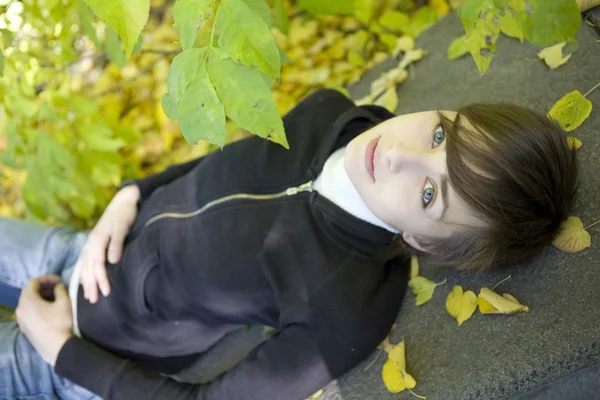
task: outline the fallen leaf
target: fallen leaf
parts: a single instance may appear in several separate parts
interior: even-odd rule
[[[315,400],[321,396],[324,392],[323,388],[322,390],[321,388],[320,390],[316,392],[312,395],[305,400]]]
[[[397,91],[396,87],[390,87],[376,100],[374,104],[381,106],[385,108],[389,111],[393,113],[395,112],[398,105],[398,100]]]
[[[410,19],[407,15],[395,10],[389,10],[384,13],[379,19],[379,24],[383,27],[393,31],[400,31],[410,23]]]
[[[553,240],[552,245],[564,252],[575,253],[590,247],[591,243],[591,236],[584,228],[582,221],[577,217],[573,216],[569,216],[561,225],[557,234]]]
[[[452,42],[448,49],[447,56],[448,60],[453,60],[458,58],[468,53],[467,43],[466,41],[467,35],[463,35]]]
[[[563,57],[562,52],[564,45],[565,47],[566,42],[563,42],[543,49],[537,54],[538,58],[543,59],[548,66],[552,69],[555,69],[567,62],[570,58],[572,54]]]
[[[449,294],[446,301],[446,308],[449,314],[453,316],[457,321],[459,326],[461,326],[463,322],[469,319],[473,314],[477,307],[477,297],[474,292],[470,291],[463,292],[462,287],[458,285],[454,287],[452,291]]]
[[[400,69],[404,69],[410,64],[423,58],[426,54],[425,50],[423,49],[413,49],[415,50],[410,50],[405,53],[400,62],[398,68]]]
[[[554,120],[567,132],[572,131],[581,125],[589,116],[592,110],[592,103],[581,94],[578,90],[574,90],[563,97],[556,102],[549,111],[548,116]]]
[[[570,136],[566,138],[568,139],[567,140],[568,144],[571,149],[578,150],[582,145],[582,141],[574,137]]]
[[[414,49],[415,45],[414,39],[412,37],[408,36],[403,36],[399,38],[398,37],[394,50],[392,51],[392,55],[394,58],[398,57],[399,53],[402,52],[406,52]]]
[[[406,372],[405,345],[404,339],[402,341],[392,348],[388,353],[388,359],[384,365],[382,372],[382,378],[388,390],[393,393],[397,393],[407,389],[411,389],[416,386],[416,382],[412,376]]]
[[[510,314],[518,312],[529,311],[528,307],[519,303],[512,295],[506,293],[501,296],[488,288],[485,287],[480,290],[480,293],[477,299],[479,310],[482,314]]]
[[[371,83],[370,87],[370,91],[369,95],[374,98],[378,97],[384,92],[391,87],[395,87],[398,83],[406,79],[408,75],[405,69],[394,68],[386,72],[382,73],[380,77]]]
[[[416,255],[412,255],[410,261],[410,277],[413,278],[417,276],[419,276],[419,263],[418,258]]]
[[[430,280],[421,276],[417,276],[410,279],[409,284],[413,292],[416,296],[416,305],[419,306],[425,303],[430,300],[433,295],[435,288],[438,286],[446,283],[446,279],[443,282],[437,283]]]

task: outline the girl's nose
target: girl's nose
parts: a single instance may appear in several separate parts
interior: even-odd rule
[[[397,173],[406,168],[414,167],[415,165],[419,165],[423,162],[425,154],[423,153],[422,149],[418,149],[407,145],[406,144],[397,142],[392,145],[387,151],[386,156],[389,164],[389,168],[392,173]]]

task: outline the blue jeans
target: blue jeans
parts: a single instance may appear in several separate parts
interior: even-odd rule
[[[53,228],[34,223],[0,217],[0,303],[15,309],[21,290],[31,278],[44,275],[60,275],[67,288],[73,268],[87,236],[87,232],[77,232],[64,228]],[[15,320],[5,313],[0,313],[0,400],[48,400],[63,399],[74,400],[99,398],[90,392],[55,374],[53,368],[43,360],[25,337],[20,331]]]

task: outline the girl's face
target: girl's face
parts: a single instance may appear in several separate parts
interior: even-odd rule
[[[403,232],[403,239],[413,247],[425,251],[417,242],[418,237],[448,237],[458,229],[446,223],[449,222],[476,225],[481,225],[480,221],[471,213],[449,183],[447,176],[446,159],[446,137],[438,116],[434,110],[398,116],[388,120],[359,135],[348,144],[344,161],[344,165],[350,179],[368,208],[381,220]],[[456,116],[456,112],[445,111],[442,113],[452,121]],[[467,128],[472,127],[465,121]]]

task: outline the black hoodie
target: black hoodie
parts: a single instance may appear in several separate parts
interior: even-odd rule
[[[377,106],[356,107],[350,100],[335,90],[321,90],[305,99],[283,118],[290,150],[256,137],[240,140],[195,161],[170,168],[160,174],[136,181],[142,194],[139,215],[129,235],[119,264],[106,266],[112,289],[112,294],[93,305],[84,299],[81,286],[78,295],[78,324],[84,340],[73,337],[59,351],[55,372],[107,399],[302,400],[362,361],[388,334],[401,305],[408,281],[408,268],[406,260],[383,260],[379,253],[391,244],[395,234],[352,216],[313,190],[311,186],[331,152],[345,145],[359,133],[394,115]],[[159,373],[177,373],[230,332],[255,323],[274,327],[279,331],[232,369],[209,383],[197,385],[179,383]]]

